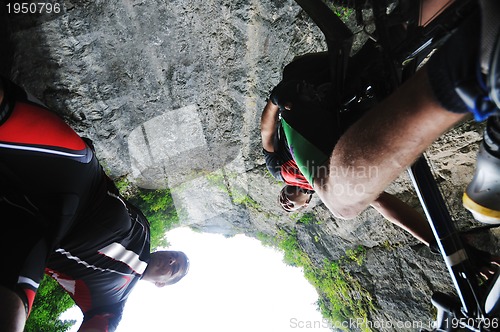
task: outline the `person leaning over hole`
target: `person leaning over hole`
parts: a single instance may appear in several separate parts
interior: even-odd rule
[[[309,205],[315,190],[312,184],[314,173],[319,173],[322,167],[322,161],[333,149],[338,139],[347,128],[363,115],[365,109],[375,101],[366,99],[367,105],[360,103],[350,111],[340,114],[334,110],[328,95],[330,84],[328,53],[313,53],[296,58],[284,68],[282,81],[273,89],[261,116],[261,136],[264,155],[267,169],[273,177],[285,183],[278,196],[278,203],[287,212],[299,211]],[[388,220],[409,232],[425,245],[429,245],[434,239],[431,229],[421,215],[411,207],[394,196],[384,192],[371,205]],[[347,76],[352,78],[348,84],[348,90],[356,90],[365,83],[367,78],[378,67],[376,50],[373,44],[369,43],[351,60],[350,68],[356,69]],[[373,63],[363,66],[360,60],[372,59]],[[363,190],[363,186],[351,190]]]
[[[432,88],[441,99],[441,103],[451,109],[456,105],[461,112],[466,112],[467,108],[459,97],[460,92],[450,93],[446,89],[453,90],[453,80],[459,83],[466,81],[459,78],[475,76],[470,66],[458,66],[469,62],[477,63],[478,33],[477,14],[472,14],[465,24],[431,60],[429,64],[421,70],[403,86],[383,101],[371,100],[367,94],[347,112],[336,109],[330,99],[328,58],[326,53],[309,54],[295,59],[284,68],[282,80],[273,90],[261,116],[261,137],[267,167],[273,176],[290,185],[289,174],[293,174],[310,185],[306,190],[313,190],[336,217],[352,218],[369,206],[373,207],[391,222],[409,232],[435,252],[439,251],[428,223],[418,212],[397,198],[383,191],[386,185],[411,163],[436,136],[465,115],[459,113],[451,113],[444,110],[434,98]],[[346,88],[347,95],[356,94],[367,80],[374,85],[369,88],[384,90],[384,80],[377,81],[378,66],[376,49],[369,41],[357,54],[349,59]],[[305,207],[310,200],[310,191],[282,189],[278,199],[285,210],[290,211]],[[470,253],[476,257],[479,273],[485,277],[491,276],[500,259],[470,247]],[[441,1],[423,1],[422,16],[424,24],[433,17],[432,11],[441,8],[450,2]],[[500,4],[487,0],[481,0],[483,7],[497,10],[485,10],[491,19],[498,17],[491,13],[500,12]],[[461,38],[469,41],[472,46],[459,57],[453,57],[452,53],[461,48]],[[500,136],[500,125],[489,125],[488,142]],[[494,193],[498,193],[498,171],[488,183]],[[498,199],[491,208],[482,210],[498,214]],[[499,151],[500,143],[493,143],[489,150]],[[295,167],[293,173],[285,169],[287,162]],[[497,19],[494,24],[482,24],[488,26],[500,26]]]

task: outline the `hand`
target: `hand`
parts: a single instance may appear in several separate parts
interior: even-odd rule
[[[271,94],[270,99],[274,105],[277,105],[280,111],[287,110],[291,110],[293,106],[294,101],[299,97],[299,93],[298,89],[301,82],[295,80],[291,80],[293,81],[282,82],[276,86],[273,90]]]

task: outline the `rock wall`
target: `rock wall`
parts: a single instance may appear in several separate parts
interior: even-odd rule
[[[183,1],[139,0],[64,0],[59,14],[18,15],[1,12],[1,72],[22,85],[60,114],[81,134],[94,140],[101,161],[114,178],[126,178],[134,184],[146,188],[171,188],[182,223],[200,231],[221,233],[229,236],[239,233],[276,235],[280,229],[296,230],[300,245],[315,264],[320,265],[325,259],[336,260],[345,256],[347,250],[362,246],[366,253],[362,264],[347,264],[348,271],[371,295],[375,306],[369,313],[369,319],[383,321],[420,321],[428,324],[433,314],[429,299],[432,291],[451,291],[451,283],[443,262],[415,240],[369,210],[353,221],[335,220],[317,198],[306,212],[314,218],[312,223],[297,223],[298,215],[284,215],[275,202],[280,185],[267,174],[261,152],[259,125],[261,111],[271,88],[279,81],[282,69],[294,56],[325,49],[321,33],[292,0]],[[454,210],[462,217],[466,214],[459,208],[462,189],[472,176],[475,152],[480,136],[481,126],[467,123],[444,137],[429,150]],[[388,189],[414,206],[419,205],[405,174]],[[495,233],[485,236],[496,244]]]

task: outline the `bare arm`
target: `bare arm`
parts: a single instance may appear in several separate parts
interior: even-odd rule
[[[77,331],[80,332],[104,332],[108,330],[106,329],[99,329],[91,328],[79,327],[81,328]]]
[[[420,21],[420,25],[424,26],[431,22],[438,14],[455,1],[453,0],[422,0],[421,3]]]
[[[113,315],[109,314],[100,314],[102,315],[97,315],[88,320],[84,322],[83,322],[78,331],[79,332],[105,332],[110,330],[109,322],[109,318]]]
[[[338,142],[324,171],[315,178],[315,188],[318,195],[335,216],[348,219],[355,217],[377,198],[381,192],[425,150],[430,144],[449,128],[467,116],[449,112],[440,106],[434,98],[428,79],[427,70],[423,68],[384,101],[371,110],[345,133]]]
[[[274,105],[271,101],[268,101],[263,111],[261,118],[261,131],[262,145],[265,150],[269,152],[274,152],[274,148],[273,139],[278,119],[278,106]]]
[[[23,331],[26,319],[26,314],[23,303],[17,294],[6,288],[0,285],[0,308],[3,310],[0,310],[0,331],[17,332],[21,332]]]
[[[419,240],[428,246],[434,240],[434,236],[430,227],[426,219],[414,209],[407,204],[396,197],[385,192],[384,192],[370,205],[374,208],[384,217],[395,225],[407,231]]]

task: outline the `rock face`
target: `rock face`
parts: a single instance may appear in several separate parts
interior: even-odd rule
[[[63,0],[58,14],[14,15],[2,8],[1,71],[23,86],[64,117],[81,134],[94,140],[101,161],[113,178],[125,177],[134,184],[146,188],[170,188],[183,224],[204,232],[276,236],[279,230],[297,230],[298,243],[316,265],[326,260],[338,260],[346,255],[346,250],[363,246],[365,253],[362,264],[347,264],[348,271],[371,295],[374,306],[369,313],[369,320],[389,322],[421,322],[425,326],[432,318],[430,296],[433,291],[452,291],[451,281],[441,259],[370,209],[353,221],[335,220],[317,198],[305,213],[313,216],[313,223],[296,223],[300,215],[284,215],[275,202],[280,185],[267,174],[261,152],[259,125],[261,112],[270,89],[280,80],[282,68],[299,54],[325,50],[322,33],[292,0],[206,1],[115,0],[111,1]],[[467,228],[470,218],[461,208],[461,194],[472,175],[481,129],[477,124],[466,123],[443,137],[429,151],[452,210]],[[419,204],[404,173],[388,190],[414,206]],[[498,233],[488,233],[482,236],[495,248]],[[374,326],[373,330],[402,330],[386,323],[384,327]]]

